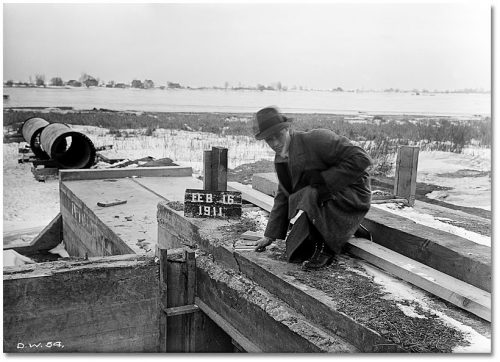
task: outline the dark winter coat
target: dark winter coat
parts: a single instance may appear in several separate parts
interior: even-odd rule
[[[371,200],[371,192],[369,176],[366,169],[371,165],[371,159],[363,149],[354,145],[346,138],[326,129],[318,129],[307,132],[296,131],[290,130],[291,137],[288,162],[277,155],[275,159],[275,166],[279,182],[278,190],[265,232],[265,236],[275,239],[285,239],[290,219],[294,217],[298,210],[303,210],[307,215],[310,221],[320,233],[326,243],[333,251],[338,252],[356,230],[369,209]],[[304,170],[320,170],[322,176],[331,195],[331,199],[321,206],[318,203],[318,190],[303,182],[303,174]]]

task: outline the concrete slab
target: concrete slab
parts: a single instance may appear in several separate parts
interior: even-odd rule
[[[201,182],[188,175],[188,177],[164,177],[105,179],[66,181],[61,181],[61,209],[64,221],[63,232],[68,251],[73,256],[99,256],[132,253],[150,255],[154,255],[157,238],[157,223],[156,212],[158,202],[167,200],[183,202],[185,188],[198,188]],[[96,204],[103,201],[116,199],[128,201],[124,204],[107,207],[101,207]]]
[[[302,314],[312,323],[316,324],[347,341],[363,352],[377,352],[414,351],[412,346],[422,344],[427,352],[432,352],[435,346],[427,343],[437,335],[447,335],[439,342],[448,344],[447,351],[460,350],[463,344],[470,343],[469,352],[486,353],[491,352],[491,324],[453,306],[445,304],[439,299],[390,276],[379,270],[374,280],[364,269],[374,270],[363,261],[344,256],[333,266],[324,270],[311,272],[301,270],[300,265],[288,263],[284,260],[284,243],[277,242],[264,253],[236,250],[234,246],[238,240],[238,231],[242,227],[235,221],[184,218],[178,213],[171,210],[163,204],[159,204],[158,217],[161,237],[168,235],[169,241],[159,240],[159,244],[173,248],[188,245],[191,240],[191,247],[197,248],[209,254],[212,261],[236,272],[261,286]],[[391,297],[384,289],[385,285],[405,295]],[[407,312],[408,308],[422,308],[423,318]],[[462,338],[454,339],[462,332],[460,326],[472,332],[468,335],[464,334]],[[385,278],[383,287],[373,281]],[[474,345],[476,337],[483,342]],[[403,329],[406,333],[396,337]],[[420,305],[424,300],[427,307]]]

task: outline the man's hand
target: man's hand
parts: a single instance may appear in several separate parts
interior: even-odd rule
[[[266,248],[269,245],[274,241],[270,238],[266,237],[261,237],[257,242],[256,247],[254,250],[254,251],[259,252],[263,252]]]

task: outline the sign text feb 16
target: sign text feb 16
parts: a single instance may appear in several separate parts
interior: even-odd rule
[[[241,218],[242,200],[240,192],[226,191],[211,191],[205,190],[187,189],[185,193],[184,208],[184,215],[187,217],[210,218],[219,218],[223,219],[232,218]]]

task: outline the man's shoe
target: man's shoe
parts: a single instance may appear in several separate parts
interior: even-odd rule
[[[303,270],[307,270],[318,269],[325,267],[331,264],[335,258],[335,254],[328,249],[323,242],[321,245],[317,246],[314,255],[308,260],[303,262],[302,267]]]

